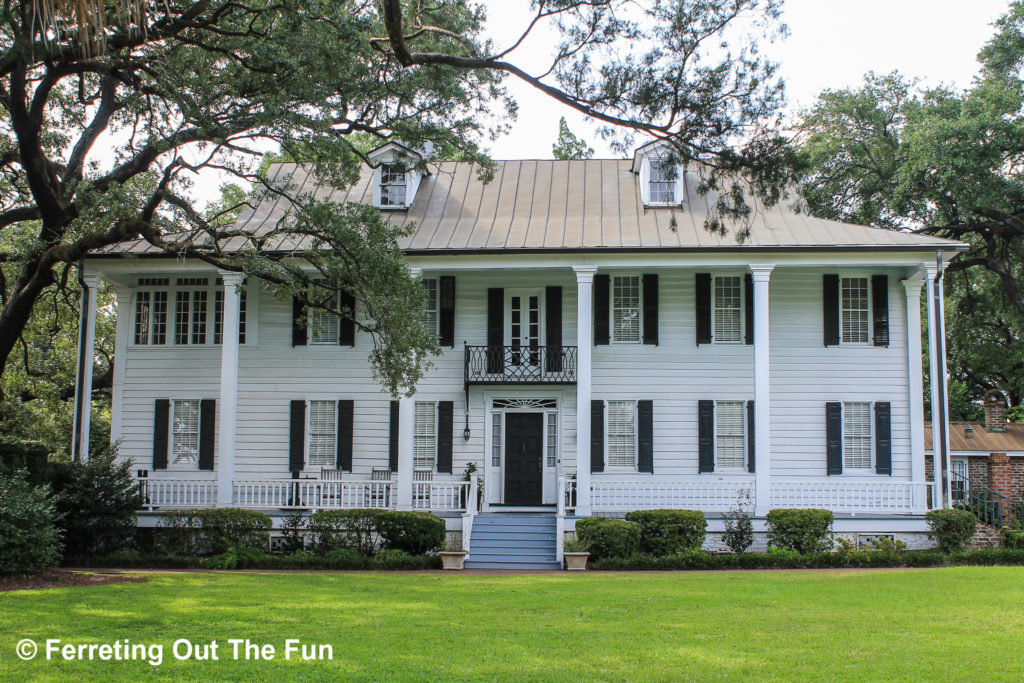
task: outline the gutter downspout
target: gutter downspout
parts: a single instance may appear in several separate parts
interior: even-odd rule
[[[941,252],[936,252],[936,278],[932,304],[935,316],[937,353],[938,366],[933,373],[931,380],[936,386],[937,405],[932,406],[933,428],[933,457],[941,477],[943,507],[952,507],[951,485],[949,472],[951,467],[949,451],[947,365],[946,358],[946,344],[944,326],[944,265]],[[938,428],[937,434],[934,427]]]
[[[78,335],[78,360],[76,370],[75,399],[73,419],[72,445],[72,461],[79,462],[81,458],[82,426],[83,412],[88,398],[82,396],[82,391],[87,353],[85,348],[86,340],[85,330],[88,323],[89,288],[84,279],[83,261],[79,261],[77,265],[77,277],[81,290],[80,317]]]

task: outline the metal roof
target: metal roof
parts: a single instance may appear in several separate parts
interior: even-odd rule
[[[714,198],[697,194],[698,175],[687,171],[685,201],[680,207],[646,207],[642,204],[638,176],[631,171],[632,160],[498,160],[496,176],[487,185],[479,180],[476,167],[468,162],[441,162],[433,165],[435,173],[422,178],[414,202],[407,210],[387,212],[390,220],[399,225],[415,222],[415,233],[399,242],[409,253],[441,253],[467,251],[612,250],[792,250],[796,249],[959,250],[966,248],[962,243],[909,232],[899,232],[825,220],[794,211],[791,203],[768,208],[756,203],[750,222],[750,237],[743,243],[737,242],[733,228],[725,236],[712,233],[703,226]],[[297,191],[337,202],[372,203],[371,170],[365,168],[357,184],[341,192],[318,184],[307,167],[292,162],[272,165],[269,176],[275,181],[292,185]],[[289,205],[285,198],[270,196],[242,214],[235,228],[254,235],[266,234],[286,215]],[[159,254],[160,250],[140,239],[105,248],[101,253]],[[307,239],[273,239],[264,246],[269,251],[301,250],[309,243]],[[224,246],[229,250],[246,244],[244,238],[236,238]]]
[[[965,423],[955,422],[950,424],[950,453],[978,451],[983,452],[1000,452],[1015,453],[1024,452],[1024,423],[1007,423],[1005,432],[991,432],[986,429],[985,423]],[[925,450],[931,451],[932,447],[932,427],[931,423],[926,422],[924,431],[925,443]],[[965,429],[968,425],[973,428],[972,437],[968,438]]]

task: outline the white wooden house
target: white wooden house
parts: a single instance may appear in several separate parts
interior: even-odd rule
[[[403,244],[410,267],[430,291],[428,324],[445,350],[412,397],[394,401],[375,384],[366,365],[371,343],[343,319],[296,320],[296,308],[269,295],[260,282],[167,256],[141,240],[105,250],[86,260],[83,350],[91,354],[94,290],[100,279],[114,285],[119,309],[111,434],[144,480],[151,509],[229,504],[268,510],[377,506],[433,510],[457,529],[482,521],[463,475],[472,462],[482,477],[480,512],[545,511],[568,529],[581,517],[665,507],[705,510],[713,532],[742,491],[749,491],[758,517],[777,507],[821,507],[833,510],[841,533],[892,533],[923,542],[923,513],[946,498],[925,476],[921,361],[922,287],[932,339],[942,338],[934,311],[941,305],[941,269],[965,245],[935,238],[815,219],[785,206],[755,210],[745,242],[704,229],[709,201],[697,193],[693,169],[666,174],[657,144],[641,148],[633,160],[503,161],[493,182],[482,184],[470,164],[441,161],[424,174],[387,163],[416,153],[391,144],[375,157],[382,164],[334,200],[374,203],[397,223],[415,222],[416,230]],[[266,233],[287,211],[284,200],[268,199],[240,218],[239,229]],[[317,181],[299,164],[278,164],[270,176],[307,192]],[[85,457],[88,409],[80,410],[78,452]],[[302,254],[304,243],[281,241],[266,248]],[[502,515],[508,526],[528,518]]]

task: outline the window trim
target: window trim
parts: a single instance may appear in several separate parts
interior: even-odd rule
[[[714,457],[715,472],[738,473],[746,473],[749,460],[749,428],[746,405],[748,400],[738,399],[714,399],[713,423]],[[719,460],[719,446],[720,442],[719,425],[719,407],[721,403],[733,403],[738,404],[740,408],[741,434],[740,433],[742,452],[741,463],[736,466],[726,466],[721,464]]]
[[[440,336],[440,304],[439,277],[422,277],[421,283],[427,291],[426,316],[423,321],[429,335],[436,338]],[[433,283],[433,307],[430,306],[430,295],[431,289],[426,285],[429,282]],[[431,326],[430,316],[433,315],[433,323]]]
[[[336,449],[338,429],[338,401],[334,399],[307,399],[305,415],[305,443],[304,462],[306,471],[313,471],[322,468],[331,468],[337,466],[337,454]],[[313,435],[312,424],[312,406],[313,402],[322,403],[327,403],[333,406],[333,431],[331,435],[331,443],[335,444],[335,453],[333,459],[329,458],[326,464],[312,462],[311,448]]]
[[[438,438],[438,401],[414,401],[413,410],[413,440],[412,449],[413,469],[427,469],[428,465],[416,463],[416,440],[418,436],[431,436],[433,440],[433,448],[432,461],[429,468],[436,473],[437,464]],[[420,435],[416,433],[416,408],[421,405],[431,405],[433,409],[433,423],[432,435]]]
[[[407,169],[398,173],[390,169],[394,167],[403,168],[403,165],[399,162],[393,160],[380,163],[378,171],[378,208],[385,209],[408,209],[409,174]],[[392,187],[403,187],[403,196],[402,203],[385,203],[385,188]],[[385,168],[389,176],[393,177],[397,175],[401,175],[401,182],[385,182]]]
[[[306,315],[307,333],[307,341],[309,346],[339,346],[341,331],[341,317],[322,310],[311,307],[307,307]],[[333,340],[318,340],[315,338],[316,328],[314,321],[314,315],[321,314],[327,317],[333,317],[333,324],[334,336]],[[336,287],[334,295],[334,307],[340,309],[341,299],[341,289]],[[319,284],[327,284],[324,280]],[[330,326],[325,326],[325,329],[330,329]]]
[[[663,164],[667,165],[668,157],[658,156],[649,156],[647,160],[648,164],[647,174],[646,175],[648,206],[665,207],[679,206],[681,202],[676,196],[678,190],[679,180],[683,172],[677,170],[677,178],[673,180],[654,180],[654,171],[656,163],[659,167]],[[669,201],[655,201],[653,198],[653,187],[656,182],[660,184],[666,184],[671,186],[672,199]]]
[[[856,400],[840,400],[841,409],[840,414],[840,432],[842,444],[842,455],[843,474],[849,473],[857,475],[875,474],[876,458],[875,448],[874,401]],[[847,442],[846,423],[848,412],[847,408],[848,404],[863,404],[867,406],[868,415],[867,420],[867,436],[869,455],[869,461],[867,467],[855,467],[847,464]]]
[[[745,314],[746,300],[746,295],[744,283],[744,273],[730,274],[726,273],[718,274],[713,273],[711,277],[711,343],[725,345],[744,345],[746,337],[746,318]],[[737,340],[719,340],[717,335],[716,298],[717,281],[722,278],[737,278],[739,282],[739,303],[737,311],[739,319],[739,334]]]
[[[839,280],[839,299],[838,303],[839,341],[839,346],[864,347],[873,346],[874,330],[873,316],[874,308],[871,283],[871,275],[858,272],[837,272]],[[865,341],[847,341],[844,337],[843,330],[844,306],[844,290],[843,283],[844,279],[862,279],[866,283],[867,321]]]
[[[625,274],[611,274],[609,285],[610,289],[608,307],[609,345],[643,345],[643,275],[636,273],[627,273]],[[616,339],[616,329],[614,324],[616,307],[615,302],[615,283],[616,279],[629,277],[637,279],[637,341]]]
[[[202,348],[221,346],[222,342],[216,341],[218,324],[217,307],[218,292],[223,297],[223,284],[217,284],[217,278],[208,278],[215,284],[197,285],[178,284],[160,285],[139,285],[134,288],[130,302],[130,332],[128,344],[132,348],[198,347]],[[250,318],[256,310],[247,284],[243,284],[239,294],[240,324],[240,336],[239,345],[253,344],[255,327],[250,324]],[[204,343],[193,343],[195,314],[194,293],[202,291],[206,293]],[[187,326],[186,343],[177,343],[177,292],[189,292],[188,322]],[[156,292],[165,293],[164,310],[164,342],[153,343],[155,296]],[[140,294],[150,294],[147,342],[137,343],[139,304]],[[168,278],[172,284],[177,282],[177,277]],[[223,315],[219,325],[223,328]],[[243,328],[245,339],[241,339]],[[244,309],[245,317],[240,316]],[[242,306],[242,297],[246,302]],[[182,279],[193,279],[186,276]]]
[[[604,436],[604,472],[634,473],[638,472],[639,443],[638,442],[638,399],[605,399],[604,404],[605,415]],[[611,421],[610,416],[611,403],[632,403],[633,415],[633,463],[632,467],[620,466],[611,466],[609,459],[609,443]]]
[[[202,398],[170,398],[169,418],[170,422],[168,431],[169,441],[167,464],[167,470],[190,472],[195,471],[200,471],[199,462],[202,437]],[[196,404],[196,439],[195,460],[191,463],[178,463],[175,450],[178,442],[178,433],[175,427],[175,416],[177,405],[184,402],[190,402]]]

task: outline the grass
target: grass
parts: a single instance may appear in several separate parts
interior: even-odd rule
[[[0,680],[137,680],[143,676],[168,680],[529,680],[834,679],[1019,680],[1024,678],[1024,659],[1018,649],[1024,630],[1024,567],[958,567],[933,570],[623,574],[476,576],[423,573],[156,574],[147,583],[0,593]],[[13,649],[21,638],[59,638],[66,643],[102,643],[127,638],[134,643],[164,644],[164,664],[155,668],[144,662],[20,662]],[[285,637],[333,645],[334,659],[329,661],[232,661],[226,639],[247,638],[283,649]],[[169,652],[176,638],[220,642],[220,661],[174,661]]]

